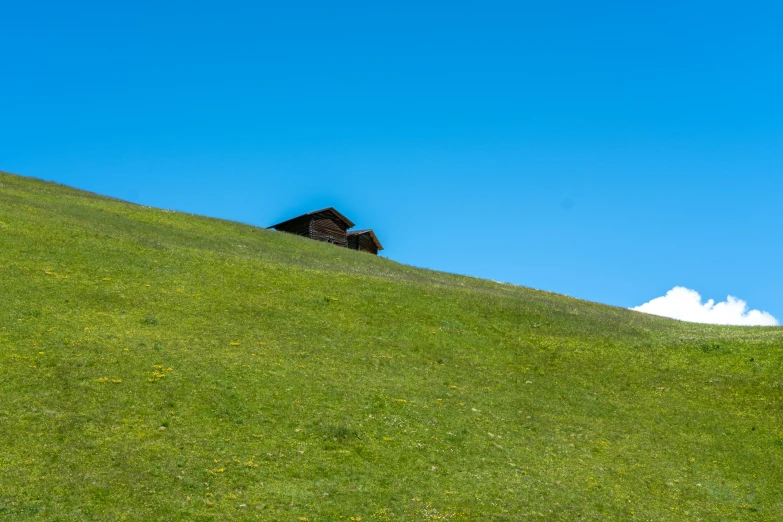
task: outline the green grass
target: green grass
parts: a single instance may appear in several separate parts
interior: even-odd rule
[[[251,226],[139,206],[27,178],[0,173],[0,520],[304,520],[782,520],[783,508],[783,330],[687,324],[520,287],[408,267],[389,260]]]

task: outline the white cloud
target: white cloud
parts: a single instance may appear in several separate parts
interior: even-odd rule
[[[703,303],[701,295],[697,291],[678,286],[668,291],[665,296],[659,297],[631,309],[637,311],[691,322],[726,325],[767,326],[775,326],[779,324],[775,317],[765,311],[749,310],[746,302],[733,296],[728,296],[726,301],[716,303],[711,299]]]

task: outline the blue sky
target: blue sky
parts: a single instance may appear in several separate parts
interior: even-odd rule
[[[333,205],[362,227],[374,227],[390,258],[409,264],[515,283],[624,307],[640,305],[680,285],[721,301],[730,293],[782,320],[783,128],[783,5],[779,2],[442,2],[151,2],[6,2],[0,24],[0,169],[59,182],[137,202],[264,226],[315,208]]]

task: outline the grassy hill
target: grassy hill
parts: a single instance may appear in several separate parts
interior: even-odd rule
[[[102,520],[783,520],[783,328],[722,327],[688,324],[524,288],[404,266],[392,261],[246,225],[145,207],[0,172],[0,519]]]

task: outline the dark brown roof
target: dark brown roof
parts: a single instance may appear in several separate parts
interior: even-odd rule
[[[352,222],[342,214],[332,207],[328,207],[322,209],[306,213],[284,221],[268,227],[269,229],[278,227],[285,224],[289,222],[303,217],[325,212],[333,214],[336,218],[343,222],[348,228],[350,228],[356,225]]]
[[[363,229],[365,230],[348,231],[347,234],[348,236],[357,235],[369,235],[375,244],[378,250],[384,250],[380,242],[377,237],[371,229]]]

